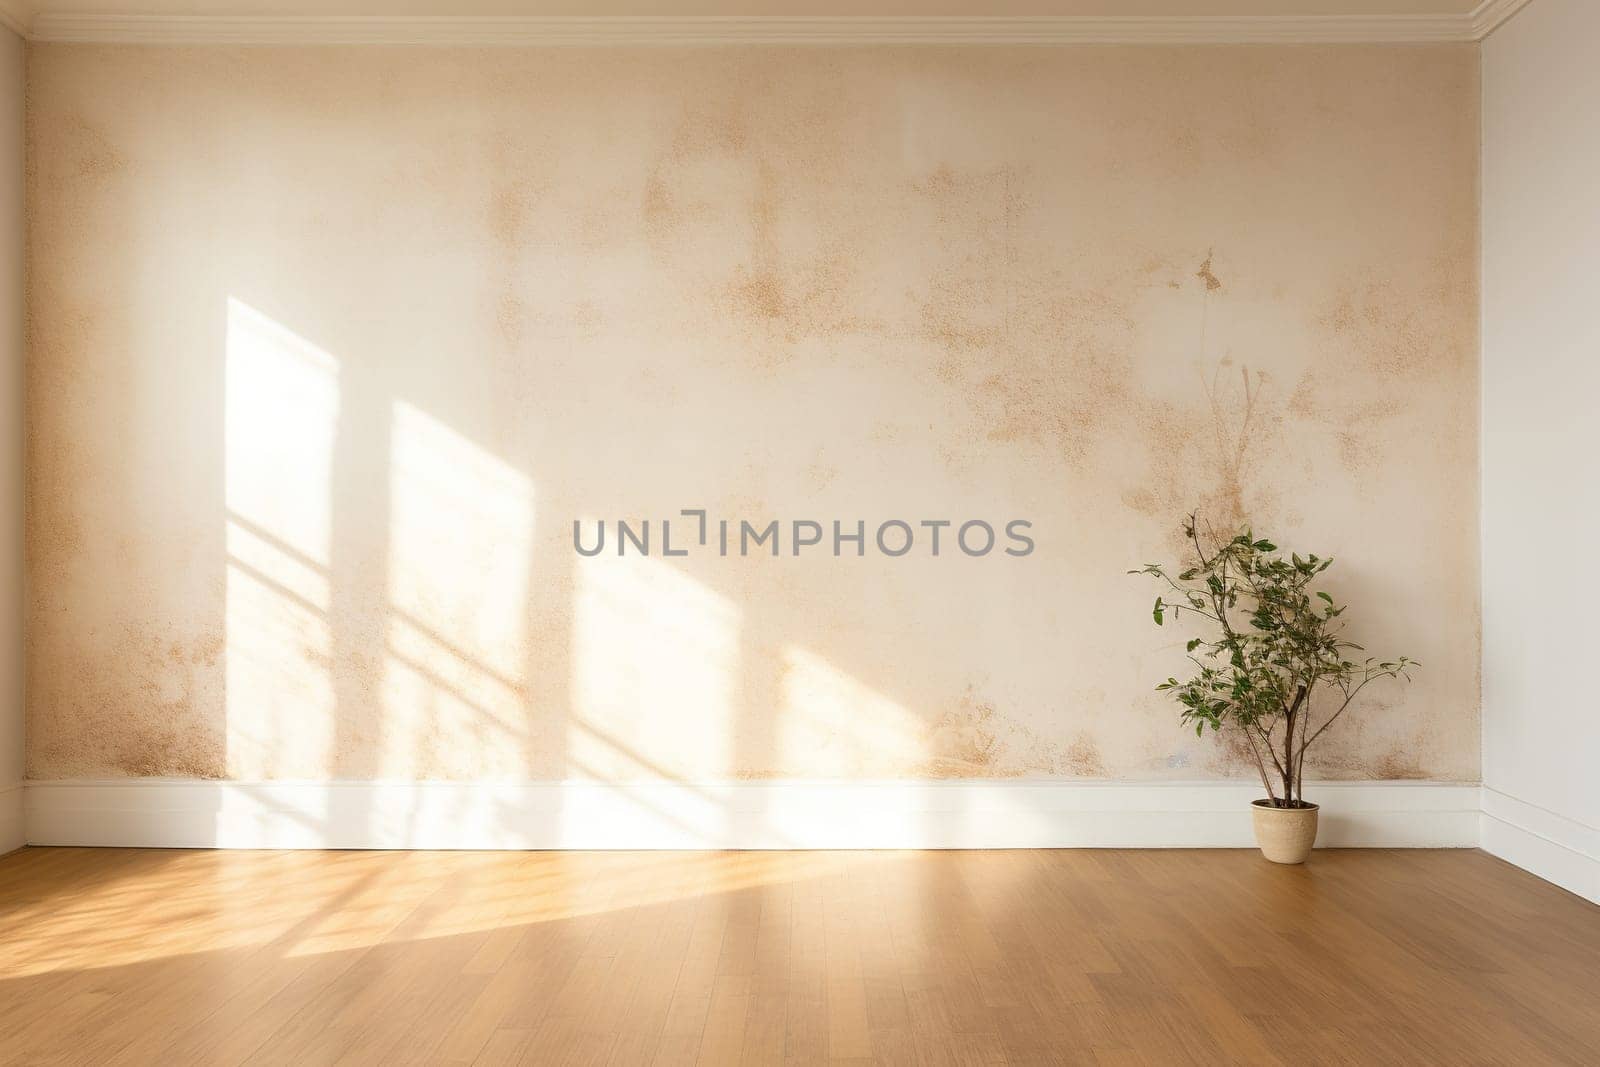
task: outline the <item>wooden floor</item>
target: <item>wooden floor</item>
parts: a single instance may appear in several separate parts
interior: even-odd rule
[[[35,1064],[249,1064],[1288,1063],[1591,1064],[1600,1062],[1600,909],[1479,852],[1322,851],[1304,868],[1275,867],[1246,852],[534,853],[260,852],[28,849],[0,860],[0,1062]]]

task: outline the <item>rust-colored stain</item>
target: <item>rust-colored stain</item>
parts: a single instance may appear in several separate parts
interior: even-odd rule
[[[30,776],[41,777],[39,767],[58,768],[50,776],[83,776],[106,773],[136,777],[161,776],[218,779],[227,777],[225,746],[220,725],[205,714],[207,697],[220,678],[221,637],[211,633],[182,641],[129,630],[101,650],[85,649],[72,665],[67,678],[52,672],[37,679],[46,692],[65,696],[57,709],[66,721],[50,723],[28,753]],[[30,727],[46,725],[31,717]]]
[[[27,568],[28,774],[38,778],[163,775],[273,778],[1170,777],[1254,775],[1239,746],[1187,740],[1152,683],[1182,666],[1181,641],[1148,625],[1146,592],[1121,572],[1180,550],[1179,517],[1196,509],[1220,529],[1250,523],[1287,545],[1335,555],[1358,639],[1428,663],[1415,683],[1354,714],[1316,766],[1327,777],[1469,779],[1477,776],[1476,411],[1476,56],[1472,48],[584,50],[240,51],[33,46],[28,67]],[[673,522],[675,544],[690,530],[684,506],[732,520],[1031,519],[1040,550],[1024,559],[932,555],[771,555],[577,559],[569,540],[575,516]],[[228,314],[242,304],[274,328],[241,337]],[[1017,107],[1024,100],[1076,100],[1073,109]]]
[[[934,776],[945,777],[985,776],[994,772],[1000,751],[1000,742],[995,732],[997,725],[993,707],[985,703],[966,706],[943,717],[934,729],[931,745],[933,756],[929,770]]]
[[[1088,733],[1084,732],[1075,738],[1066,749],[1063,760],[1067,772],[1076,777],[1103,778],[1108,776],[1107,768],[1098,745]]]
[[[127,158],[102,128],[90,122],[83,115],[70,115],[63,121],[63,138],[69,151],[74,176],[87,184],[98,185],[127,168]]]
[[[1375,766],[1377,778],[1399,780],[1421,780],[1429,778],[1429,773],[1422,765],[1414,748],[1398,748],[1391,751],[1378,760]]]
[[[987,777],[992,778],[1012,778],[1043,773],[1064,773],[1055,754],[1057,746],[1009,714],[998,711],[994,704],[969,687],[954,707],[939,717],[920,744],[929,757],[917,772],[933,778]],[[1095,756],[1083,737],[1077,739],[1073,767],[1086,766]]]

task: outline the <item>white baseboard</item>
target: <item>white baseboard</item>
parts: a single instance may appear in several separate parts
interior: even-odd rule
[[[23,846],[25,842],[24,823],[24,788],[21,782],[0,786],[0,856]]]
[[[684,783],[220,782],[162,779],[27,782],[25,835],[31,844],[158,847],[524,849],[1187,847],[1249,847],[1253,842],[1248,806],[1260,788],[1239,782],[913,781],[850,782],[812,781]],[[1317,783],[1311,792],[1323,806],[1319,847],[1472,847],[1478,843],[1479,789],[1474,783]]]
[[[1600,904],[1600,831],[1488,787],[1483,787],[1480,844],[1484,850],[1586,899]]]

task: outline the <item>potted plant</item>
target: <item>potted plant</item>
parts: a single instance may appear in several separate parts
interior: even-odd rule
[[[1182,527],[1193,558],[1175,575],[1156,563],[1128,573],[1154,576],[1168,587],[1155,600],[1152,615],[1157,626],[1187,613],[1203,620],[1206,634],[1189,639],[1185,648],[1198,673],[1184,682],[1171,676],[1156,689],[1173,694],[1182,707],[1181,719],[1197,732],[1235,730],[1247,741],[1267,796],[1252,803],[1255,837],[1266,859],[1280,863],[1303,863],[1316,837],[1318,806],[1303,799],[1306,752],[1350,707],[1362,690],[1376,679],[1402,677],[1419,664],[1409,658],[1352,660],[1349,654],[1365,650],[1342,637],[1344,608],[1326,592],[1311,587],[1332,565],[1332,559],[1293,553],[1286,560],[1275,544],[1245,532],[1224,540],[1208,529],[1202,534],[1193,514]]]

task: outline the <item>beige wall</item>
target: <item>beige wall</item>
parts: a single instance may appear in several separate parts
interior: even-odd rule
[[[0,27],[0,503],[0,656],[0,853],[21,844],[21,782],[24,770],[23,607],[23,478],[24,158],[25,45],[16,35]]]
[[[1288,546],[1336,555],[1359,641],[1424,662],[1415,686],[1386,690],[1332,738],[1319,771],[1332,777],[1475,779],[1478,773],[1476,435],[1477,51],[1464,47],[638,51],[40,48],[31,59],[30,776],[416,777],[1045,776],[1196,778],[1240,773],[1235,755],[1183,731],[1152,683],[1182,666],[1181,634],[1149,625],[1149,588],[1123,570],[1174,553],[1179,515],[1196,506],[1220,524],[1247,518]],[[1031,519],[1038,550],[1029,557],[782,558],[580,559],[570,545],[573,518],[661,518],[695,506],[732,519]]]

